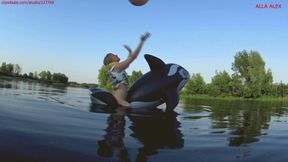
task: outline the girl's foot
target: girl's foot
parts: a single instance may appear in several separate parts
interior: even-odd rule
[[[131,107],[131,104],[126,101],[122,101],[118,103],[123,107],[128,107],[126,108]]]

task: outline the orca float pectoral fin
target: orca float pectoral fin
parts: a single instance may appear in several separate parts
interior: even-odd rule
[[[160,69],[164,67],[165,67],[165,63],[160,59],[154,56],[147,54],[144,55],[144,56],[152,72],[158,69]]]
[[[174,110],[174,108],[178,105],[179,101],[179,94],[177,90],[178,89],[171,89],[167,91],[166,91],[163,97],[163,99],[166,104],[166,112],[170,112]]]

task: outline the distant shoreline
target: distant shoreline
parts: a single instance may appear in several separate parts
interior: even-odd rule
[[[230,101],[256,101],[273,102],[287,102],[288,104],[288,97],[282,97],[268,96],[264,96],[257,98],[246,98],[242,97],[228,96],[219,96],[213,97],[215,96],[201,95],[186,95],[182,94],[181,97],[181,99],[204,99],[213,100]]]
[[[98,85],[93,83],[84,83],[70,82],[66,83],[68,84],[54,82],[46,80],[30,78],[25,78],[21,76],[14,76],[3,74],[0,73],[0,79],[13,80],[23,81],[32,82],[40,83],[50,85],[64,87],[76,87],[83,88],[98,87]],[[3,87],[9,87],[8,85],[4,85],[0,83],[0,88]]]

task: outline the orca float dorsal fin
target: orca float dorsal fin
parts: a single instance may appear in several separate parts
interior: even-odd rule
[[[160,59],[154,56],[147,54],[144,55],[144,56],[150,68],[150,69],[152,72],[158,69],[164,68],[165,67],[165,63]]]

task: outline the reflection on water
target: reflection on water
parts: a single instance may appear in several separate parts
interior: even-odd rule
[[[142,114],[137,114],[130,110],[119,109],[115,110],[92,104],[87,89],[64,87],[56,87],[49,85],[4,79],[0,79],[0,121],[6,125],[0,125],[1,139],[9,139],[9,141],[0,141],[0,162],[1,160],[1,152],[6,151],[14,155],[21,154],[23,158],[33,154],[25,154],[17,148],[19,143],[25,143],[24,139],[18,138],[22,136],[30,138],[28,145],[35,150],[50,148],[59,149],[66,153],[68,157],[61,157],[66,162],[71,154],[70,160],[77,155],[85,157],[90,161],[102,161],[145,162],[158,161],[162,162],[177,161],[217,161],[226,162],[235,160],[240,161],[259,161],[264,162],[277,161],[281,162],[287,160],[286,148],[288,144],[287,134],[288,110],[288,103],[282,102],[231,101],[192,99],[182,100],[173,113],[166,113],[159,109],[155,109],[155,111]],[[47,156],[58,151],[37,151],[40,161],[52,161],[59,158],[55,156]],[[36,135],[30,132],[39,132],[41,129],[44,133]],[[70,149],[75,150],[75,154],[70,153]],[[2,133],[10,130],[7,136]],[[74,138],[68,141],[67,137]],[[48,139],[52,134],[54,138]],[[26,161],[20,157],[20,161]],[[28,134],[24,133],[28,130]],[[20,141],[15,143],[12,141]]]
[[[87,95],[87,90],[85,89],[76,88],[59,86],[54,86],[49,84],[45,84],[36,82],[23,81],[19,80],[15,80],[7,78],[0,78],[0,85],[8,85],[10,86],[0,87],[0,95],[7,96],[16,96],[34,99],[43,100],[48,102],[52,102],[61,104],[70,107],[85,110],[89,110],[89,106],[90,100]]]
[[[129,161],[128,154],[126,147],[123,140],[124,140],[125,134],[125,114],[119,112],[110,115],[107,120],[107,127],[105,130],[106,134],[104,135],[104,139],[98,141],[98,147],[97,154],[102,157],[115,157],[113,156],[119,157],[122,161],[127,162]]]
[[[159,155],[159,150],[169,150],[174,151],[184,149],[217,148],[220,150],[224,150],[230,147],[246,147],[261,142],[261,138],[269,135],[270,125],[276,123],[273,119],[281,117],[277,122],[287,122],[288,110],[284,103],[274,102],[237,101],[235,101],[199,100],[190,99],[182,101],[182,108],[177,108],[178,113],[166,113],[161,110],[152,113],[148,115],[138,114],[134,114],[128,111],[114,111],[98,105],[91,105],[91,112],[106,113],[112,114],[108,118],[106,132],[103,139],[98,142],[99,148],[98,155],[105,157],[117,157],[123,161],[132,161],[124,139],[128,136],[132,137],[142,145],[137,149],[135,161],[144,162],[149,161],[150,157]],[[245,158],[252,157],[256,154],[252,151],[243,149],[239,152],[235,153],[233,158]],[[125,125],[127,118],[131,123],[129,126]],[[127,134],[128,127],[133,133]],[[184,155],[185,159],[191,155]]]
[[[267,131],[269,128],[273,116],[287,116],[288,110],[284,105],[287,105],[287,103],[280,102],[250,101],[226,101],[224,102],[220,100],[195,100],[192,99],[184,101],[184,108],[186,112],[205,112],[209,111],[209,115],[207,116],[211,121],[211,130],[222,130],[215,133],[221,133],[228,132],[227,137],[228,135],[229,146],[239,146],[256,142],[258,142],[261,136],[268,135]],[[192,119],[199,119],[204,116],[197,116]]]
[[[134,132],[130,136],[135,138],[143,144],[143,147],[139,148],[137,157],[136,161],[142,162],[144,161],[148,161],[148,156],[156,155],[160,149],[181,149],[184,145],[184,141],[183,136],[180,130],[180,122],[178,122],[176,113],[172,113],[166,114],[165,112],[161,112],[149,117],[134,116],[132,115],[128,118],[133,122],[129,128]]]
[[[132,130],[132,134],[128,135],[134,138],[138,141],[142,143],[143,146],[137,149],[136,162],[144,162],[148,161],[148,157],[152,155],[156,155],[159,149],[178,149],[184,147],[184,142],[183,135],[179,129],[180,127],[180,123],[177,119],[177,113],[173,112],[168,114],[160,110],[149,114],[142,115],[130,113],[129,110],[122,109],[120,108],[109,115],[107,119],[107,127],[105,130],[106,134],[102,137],[105,138],[98,141],[98,149],[97,154],[102,157],[111,157],[118,158],[122,161],[126,162],[131,161],[129,157],[129,153],[126,148],[124,141],[125,135],[125,122],[126,124],[125,116],[127,116],[131,122],[129,129]],[[91,111],[99,113],[112,112],[102,106],[96,105],[91,104]]]

